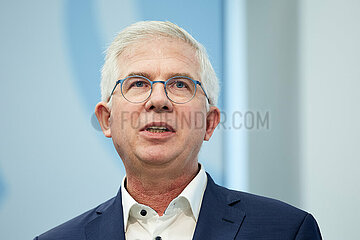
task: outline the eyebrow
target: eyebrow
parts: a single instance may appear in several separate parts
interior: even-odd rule
[[[136,76],[140,76],[145,77],[149,79],[151,78],[150,75],[144,72],[133,72],[129,73],[126,77]]]
[[[152,79],[151,75],[145,72],[133,72],[129,73],[126,77],[136,76],[140,76],[150,79],[148,80],[152,80],[151,77]],[[166,75],[167,80],[168,79],[176,76],[182,76],[190,78],[194,80],[194,76],[193,78],[191,75],[192,74],[186,73],[182,72],[184,73],[170,73]]]
[[[177,76],[182,76],[190,78],[194,80],[196,79],[190,74],[188,73],[174,73],[172,74],[171,74],[167,77],[169,78]]]

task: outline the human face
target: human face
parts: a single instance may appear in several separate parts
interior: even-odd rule
[[[167,97],[162,83],[155,83],[151,96],[143,103],[130,103],[122,96],[120,87],[117,87],[112,97],[112,106],[109,117],[109,128],[106,135],[112,137],[114,145],[124,163],[126,170],[150,168],[171,167],[180,171],[192,168],[197,168],[197,156],[204,139],[208,141],[215,127],[208,125],[208,117],[213,115],[206,112],[206,98],[202,90],[198,88],[195,96],[191,101],[184,104],[177,104],[170,101]],[[179,40],[167,38],[157,38],[150,40],[145,40],[130,46],[119,56],[118,62],[121,73],[119,79],[133,74],[145,76],[153,81],[164,81],[171,77],[178,75],[185,75],[196,80],[200,80],[199,65],[193,48],[188,44]],[[158,127],[166,128],[165,132]],[[211,108],[210,112],[215,111]]]

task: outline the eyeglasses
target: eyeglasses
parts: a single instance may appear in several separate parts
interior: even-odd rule
[[[124,98],[128,101],[134,103],[140,103],[146,101],[150,97],[153,88],[153,84],[158,83],[163,83],[165,92],[168,99],[175,103],[182,104],[189,102],[194,97],[196,93],[197,85],[199,85],[203,91],[209,103],[211,103],[205,91],[200,82],[185,76],[176,76],[172,77],[165,81],[152,81],[147,78],[143,76],[133,75],[117,81],[110,95],[109,100],[113,94],[118,84],[120,84],[121,88],[121,92]]]

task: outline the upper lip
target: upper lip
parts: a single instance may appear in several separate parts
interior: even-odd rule
[[[150,127],[163,127],[168,128],[166,129],[172,132],[175,132],[175,129],[170,125],[164,122],[152,122],[147,124],[140,130],[143,131],[144,131]]]

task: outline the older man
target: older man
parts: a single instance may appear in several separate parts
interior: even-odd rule
[[[315,220],[310,214],[275,200],[229,190],[216,185],[198,162],[198,153],[204,140],[209,140],[220,120],[220,111],[216,106],[218,90],[218,82],[205,50],[195,39],[184,30],[169,22],[153,22],[137,22],[128,27],[117,36],[107,51],[106,60],[103,68],[101,85],[102,101],[95,107],[95,112],[105,136],[111,138],[115,147],[125,166],[126,176],[116,197],[85,213],[35,238],[41,240],[61,239],[65,240],[86,239],[90,240],[123,239],[131,240],[140,239],[170,240],[203,239],[322,239]]]

